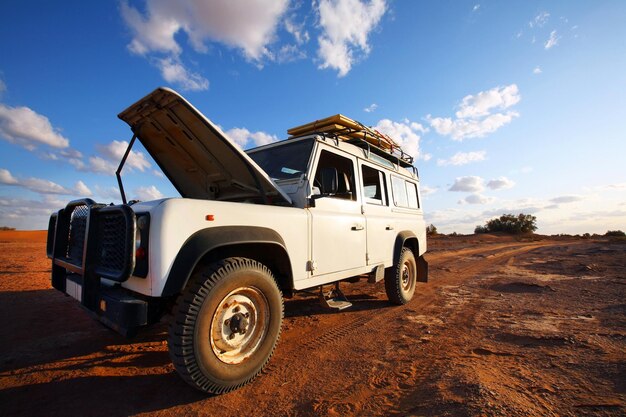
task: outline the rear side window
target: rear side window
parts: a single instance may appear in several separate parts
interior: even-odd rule
[[[407,181],[406,184],[407,193],[408,205],[409,208],[413,208],[415,209],[419,208],[418,196],[417,192],[417,188],[416,184]]]
[[[391,180],[393,199],[395,206],[415,209],[419,208],[419,204],[416,184],[407,181],[398,177],[392,176]]]

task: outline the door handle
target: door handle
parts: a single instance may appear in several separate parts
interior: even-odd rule
[[[351,228],[352,231],[357,231],[364,230],[364,226],[361,224],[356,224],[358,225],[353,225]]]
[[[394,230],[394,227],[390,225],[387,225],[385,229],[386,230]]]

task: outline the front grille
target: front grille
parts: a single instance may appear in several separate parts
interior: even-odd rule
[[[86,205],[77,205],[73,210],[71,214],[67,252],[66,255],[70,262],[76,265],[82,265],[83,253],[87,220],[89,212],[89,207]]]
[[[128,262],[129,247],[133,241],[128,239],[129,233],[127,221],[123,212],[111,212],[98,216],[97,245],[96,258],[96,262],[98,273],[105,275],[117,274],[124,270]]]

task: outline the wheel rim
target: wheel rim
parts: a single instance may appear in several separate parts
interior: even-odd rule
[[[412,284],[412,278],[410,278],[414,276],[414,269],[412,263],[408,261],[403,263],[401,271],[401,281],[402,291],[407,292],[411,290]]]
[[[267,333],[269,321],[269,303],[261,291],[253,287],[243,287],[232,291],[222,299],[212,318],[209,336],[212,349],[220,361],[229,364],[238,364],[246,360],[256,352]]]

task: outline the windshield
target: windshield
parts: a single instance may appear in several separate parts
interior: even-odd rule
[[[306,171],[314,140],[303,140],[278,146],[260,150],[251,150],[248,154],[271,178],[277,180],[297,178]]]

